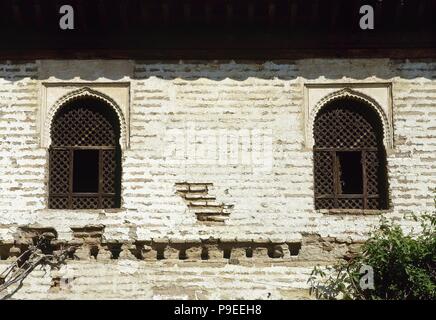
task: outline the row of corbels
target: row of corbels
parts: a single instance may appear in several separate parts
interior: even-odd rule
[[[81,259],[95,258],[99,260],[120,259],[161,260],[167,259],[172,260],[221,260],[225,259],[234,260],[234,259],[241,260],[253,258],[260,258],[285,259],[293,256],[297,256],[301,245],[300,243],[240,243],[236,242],[232,243],[226,242],[227,243],[186,242],[181,241],[179,242],[148,242],[113,244],[93,244],[85,243],[76,250],[75,255]]]
[[[301,242],[273,242],[266,240],[227,240],[210,238],[193,240],[171,239],[164,238],[147,241],[141,241],[113,242],[104,238],[105,225],[89,225],[80,227],[71,227],[73,238],[69,241],[57,239],[57,231],[53,228],[35,226],[31,227],[27,226],[20,227],[14,242],[7,244],[0,244],[1,259],[17,257],[29,247],[34,244],[35,240],[43,235],[50,240],[50,245],[46,248],[44,253],[49,254],[61,250],[72,248],[71,258],[80,260],[93,259],[103,260],[120,259],[159,260],[167,259],[188,260],[207,260],[264,258],[283,259],[298,255],[301,247]]]
[[[93,259],[101,260],[124,259],[155,260],[220,260],[227,259],[231,260],[258,259],[284,259],[297,256],[302,243],[284,243],[224,242],[196,241],[198,242],[173,241],[163,242],[155,241],[116,243],[103,243],[93,240],[77,240],[67,241],[52,240],[51,247],[46,253],[49,254],[72,247],[70,259],[86,260]],[[13,259],[25,251],[30,244],[26,243],[15,242],[1,245],[4,254],[3,258],[9,259]]]

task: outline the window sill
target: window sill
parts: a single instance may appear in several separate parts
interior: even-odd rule
[[[319,209],[321,210],[316,210],[317,212],[328,215],[380,215],[385,214],[391,212],[391,210],[386,209],[382,210],[366,209]]]
[[[55,212],[59,212],[78,213],[122,213],[127,212],[127,209],[125,208],[104,209],[52,209],[46,208],[39,211],[42,212],[48,212],[46,213]]]

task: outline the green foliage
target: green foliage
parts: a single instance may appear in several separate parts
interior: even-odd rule
[[[421,221],[422,230],[417,238],[404,234],[400,226],[383,218],[379,229],[372,233],[369,239],[362,246],[360,253],[350,261],[342,261],[332,266],[323,268],[315,267],[309,279],[310,292],[320,299],[382,299],[387,300],[420,299],[436,300],[436,215],[424,215],[419,218],[413,216],[414,220]],[[362,276],[367,275],[361,272],[367,266],[373,267],[373,288],[368,288],[361,286]]]

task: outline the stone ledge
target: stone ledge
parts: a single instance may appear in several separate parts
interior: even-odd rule
[[[317,211],[317,212],[328,215],[381,215],[385,214],[390,213],[393,211],[391,210],[383,210],[363,209],[320,209],[315,211]]]
[[[78,260],[93,260],[107,261],[121,259],[143,260],[148,261],[171,260],[192,261],[227,262],[231,264],[242,264],[248,261],[252,261],[259,264],[286,261],[333,261],[339,259],[348,259],[357,254],[361,243],[353,242],[345,242],[335,238],[321,236],[317,234],[302,234],[301,241],[273,241],[266,239],[246,239],[242,240],[232,239],[222,240],[213,238],[185,240],[179,239],[158,238],[142,241],[135,240],[129,241],[122,241],[106,240],[104,236],[104,225],[89,225],[81,227],[72,227],[74,238],[69,241],[57,239],[56,229],[43,227],[21,227],[18,231],[14,241],[0,243],[0,260],[6,260],[15,259],[19,253],[26,251],[30,246],[35,244],[35,236],[48,235],[50,244],[45,251],[49,254],[70,248],[72,248],[68,258]]]

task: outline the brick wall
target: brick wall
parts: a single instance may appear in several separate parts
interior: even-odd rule
[[[35,62],[19,63],[1,62],[0,67],[0,176],[0,200],[1,224],[5,225],[31,222],[34,218],[33,212],[44,208],[45,194],[44,180],[45,182],[46,151],[39,149],[39,138],[37,132],[38,124],[37,120],[38,108],[38,68]]]
[[[0,246],[10,246],[16,237],[18,227],[24,225],[52,226],[57,230],[59,239],[70,241],[73,237],[72,227],[100,224],[105,226],[104,237],[107,242],[169,241],[196,242],[212,238],[229,242],[289,243],[304,242],[304,234],[314,234],[340,243],[364,240],[369,229],[378,223],[380,215],[344,214],[327,215],[314,210],[312,152],[304,147],[303,85],[307,83],[338,82],[392,82],[394,147],[388,157],[391,209],[383,215],[398,218],[407,230],[415,224],[404,218],[404,214],[434,211],[434,192],[436,181],[436,63],[432,61],[395,61],[386,59],[358,60],[326,60],[320,59],[273,63],[195,62],[156,63],[136,61],[130,74],[124,74],[122,80],[130,81],[130,148],[123,153],[122,210],[65,211],[47,210],[47,151],[40,147],[38,123],[40,81],[48,81],[43,63],[38,62],[0,62]],[[230,213],[220,222],[198,221],[198,214],[180,194],[179,183],[208,184],[208,195]],[[256,297],[263,297],[274,286],[272,297],[290,297],[273,284],[289,282],[292,290],[302,287],[289,276],[295,266],[286,262],[283,266],[268,262],[267,270],[251,266],[233,267],[242,280],[248,274],[256,274],[264,285]],[[170,294],[163,289],[169,280],[176,287],[184,271],[174,270],[163,262],[149,263],[138,267],[147,271],[144,279],[149,279],[163,267],[169,274],[165,285],[157,280],[152,294],[148,291],[147,280],[136,294],[125,290],[118,294],[149,297]],[[211,284],[198,278],[198,290],[206,290],[208,297],[235,297],[244,295],[250,285],[242,282],[240,292],[232,294],[224,286],[214,293],[205,289]],[[71,262],[71,268],[83,267],[83,275],[95,265],[97,269],[117,274],[115,264],[91,262]],[[52,295],[36,272],[28,281],[40,283],[32,290],[47,298]],[[83,67],[72,77],[51,76],[50,81],[88,81],[89,77],[82,76]],[[270,141],[273,149],[258,150],[246,142],[260,135],[267,146]],[[94,70],[93,80],[117,81],[106,75],[111,69],[107,67]],[[210,272],[206,263],[183,265],[187,272]],[[225,279],[228,265],[222,262],[211,269],[216,277]],[[215,154],[204,146],[228,147],[228,152]],[[93,289],[104,292],[106,287],[102,284]],[[22,297],[31,297],[32,293],[20,293]],[[238,158],[232,150],[240,149]],[[73,295],[81,296],[78,288]],[[227,141],[218,140],[225,135]]]

